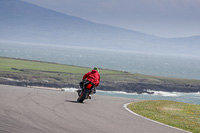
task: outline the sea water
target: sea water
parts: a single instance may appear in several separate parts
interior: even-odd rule
[[[172,92],[166,92],[158,91],[154,91],[154,94],[144,94],[146,93],[142,94],[133,93],[119,92],[114,92],[116,91],[110,92],[102,91],[98,91],[97,94],[100,95],[105,95],[109,96],[122,97],[134,99],[151,100],[170,100],[180,102],[190,103],[195,104],[200,104],[200,92],[194,93],[188,93]]]
[[[144,93],[142,94],[132,93],[128,93],[120,91],[105,91],[97,90],[97,93],[94,95],[103,95],[117,97],[121,97],[133,99],[148,100],[170,100],[180,102],[190,103],[195,104],[200,104],[200,92],[194,93],[190,93],[172,92],[155,91],[151,91],[155,93],[153,94],[148,94]],[[63,88],[64,91],[69,92],[74,92],[76,93],[77,88]]]
[[[102,68],[112,69],[117,70],[125,71],[133,73],[140,73],[142,74],[153,75],[171,77],[193,79],[200,79],[200,57],[196,57],[183,55],[168,55],[152,53],[147,53],[135,51],[126,51],[106,49],[99,49],[83,47],[66,46],[58,45],[57,46],[40,44],[28,44],[16,43],[0,42],[0,56],[4,57],[19,58],[58,63],[72,65],[88,67],[92,68],[95,66]],[[162,95],[162,93],[159,94],[155,93],[154,95],[142,94],[127,94],[112,92],[98,92],[98,94],[116,96],[132,98],[143,99],[159,99],[178,100],[184,102],[196,103],[200,104],[200,103],[195,101],[200,101],[200,97],[199,93],[187,93],[182,95],[170,93],[171,96]]]

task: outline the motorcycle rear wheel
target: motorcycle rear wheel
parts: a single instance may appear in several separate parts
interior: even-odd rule
[[[84,89],[82,93],[80,95],[77,100],[77,102],[81,103],[86,99],[89,94],[89,90],[88,89]]]

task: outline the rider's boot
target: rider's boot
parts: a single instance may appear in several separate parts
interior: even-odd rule
[[[81,90],[77,90],[78,95],[80,96],[80,94]]]
[[[91,99],[91,94],[87,97],[90,99]]]

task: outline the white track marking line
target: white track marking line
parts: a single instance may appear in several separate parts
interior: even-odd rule
[[[126,105],[125,103],[123,107],[132,114],[142,118],[153,122],[161,125],[167,126],[167,127],[175,129],[186,132],[187,133],[193,133],[179,128],[178,128],[164,124],[154,120],[147,118],[136,113],[132,111],[127,107],[130,103],[126,103]]]

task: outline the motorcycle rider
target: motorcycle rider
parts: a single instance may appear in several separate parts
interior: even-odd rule
[[[83,86],[85,85],[89,82],[92,82],[90,83],[94,84],[93,90],[94,88],[93,93],[96,93],[96,87],[98,87],[100,82],[100,78],[99,69],[96,67],[94,67],[93,70],[85,74],[82,79],[84,81],[80,83],[81,88],[85,87]],[[77,90],[78,94],[80,94],[81,90]],[[91,99],[91,95],[89,95],[89,99]]]

